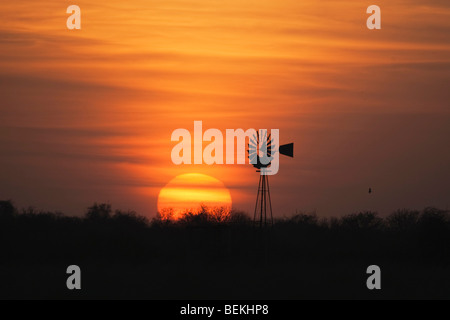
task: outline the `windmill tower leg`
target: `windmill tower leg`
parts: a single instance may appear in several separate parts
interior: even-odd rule
[[[261,186],[262,180],[262,176],[260,176],[258,187],[257,196],[255,205],[254,214],[254,224],[256,224],[259,218],[260,217],[256,215],[258,214],[259,216],[258,207],[260,195]]]
[[[255,206],[254,215],[254,224],[256,225],[258,224],[260,228],[268,226],[268,225],[273,226],[273,218],[271,201],[270,194],[269,184],[268,179],[268,175],[260,175],[257,197]]]
[[[260,227],[262,227],[264,223],[264,227],[266,222],[265,219],[265,203],[266,205],[265,196],[265,177],[263,174],[262,178],[262,182],[261,199],[261,205],[260,210],[261,208],[260,217]]]

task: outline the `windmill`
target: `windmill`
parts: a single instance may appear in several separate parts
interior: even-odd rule
[[[272,226],[273,224],[272,204],[271,203],[269,181],[269,176],[266,172],[270,170],[271,163],[273,159],[273,155],[277,152],[282,155],[293,157],[293,143],[282,145],[277,149],[277,147],[274,143],[274,139],[271,138],[271,134],[267,135],[267,130],[260,130],[250,138],[248,146],[248,156],[251,164],[258,170],[255,171],[260,173],[258,189],[254,213],[254,223],[261,227]]]

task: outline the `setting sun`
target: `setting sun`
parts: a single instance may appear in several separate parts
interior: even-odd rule
[[[231,208],[232,202],[230,192],[220,180],[207,175],[196,173],[180,174],[170,181],[160,192],[158,198],[158,211],[162,212],[173,208],[174,218],[178,218],[184,212],[188,210],[197,210],[202,205],[209,207],[226,207]]]

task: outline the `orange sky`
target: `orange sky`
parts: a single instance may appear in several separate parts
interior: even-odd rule
[[[446,0],[427,1],[411,0],[363,2],[357,1],[180,0],[142,1],[27,1],[0,3],[0,178],[0,198],[11,198],[19,205],[79,214],[92,203],[110,201],[116,208],[131,209],[150,215],[156,210],[156,198],[161,187],[177,175],[192,172],[208,174],[222,181],[230,189],[234,207],[252,210],[258,177],[251,166],[174,166],[170,160],[171,132],[177,128],[192,129],[194,120],[202,120],[204,128],[279,128],[281,143],[295,142],[295,159],[281,159],[279,173],[271,179],[273,205],[277,215],[288,215],[297,210],[314,210],[323,215],[337,215],[370,208],[385,213],[397,208],[421,208],[428,205],[446,207],[449,201],[450,121],[449,103],[450,63],[450,3]],[[80,5],[82,12],[82,31],[69,31],[66,27],[66,8],[72,4]],[[380,5],[382,12],[382,30],[372,32],[366,28],[366,8],[372,4]],[[374,193],[368,198],[367,187],[373,187]]]

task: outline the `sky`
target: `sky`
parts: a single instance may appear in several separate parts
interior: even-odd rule
[[[23,1],[0,2],[0,199],[12,199],[16,205],[80,215],[95,202],[107,202],[122,210],[133,210],[150,217],[156,212],[158,194],[164,186],[178,175],[190,173],[206,174],[222,182],[230,192],[234,208],[252,212],[259,176],[250,165],[174,165],[171,160],[171,132],[179,127],[193,130],[194,120],[203,120],[203,128],[234,129],[263,128],[280,130],[280,143],[295,142],[295,158],[281,157],[279,174],[269,177],[275,216],[288,216],[296,212],[315,212],[320,216],[338,216],[362,210],[374,210],[383,215],[400,208],[422,209],[427,206],[448,207],[450,176],[450,3],[446,0],[379,0],[372,2],[339,0],[327,1],[209,0],[49,1]],[[368,30],[366,8],[374,3],[381,8],[382,30]],[[67,30],[67,7],[73,3],[81,7],[81,30]]]

